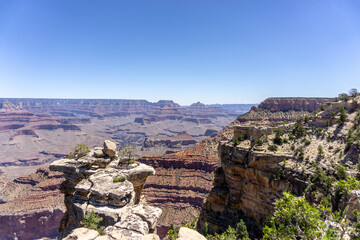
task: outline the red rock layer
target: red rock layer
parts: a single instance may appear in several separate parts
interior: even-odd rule
[[[219,159],[218,154],[218,146],[221,141],[229,141],[234,137],[233,126],[241,124],[258,124],[275,122],[287,120],[294,120],[300,116],[307,114],[311,111],[320,107],[320,104],[324,103],[327,99],[300,99],[298,98],[289,100],[277,99],[266,100],[256,108],[241,116],[222,131],[215,137],[204,140],[194,147],[177,153],[160,156],[150,157],[143,157],[140,161],[154,167],[157,172],[155,176],[149,177],[143,192],[147,200],[150,204],[158,206],[163,209],[163,215],[159,221],[159,227],[158,231],[161,236],[166,232],[170,223],[179,224],[190,221],[192,217],[197,217],[199,212],[199,208],[205,195],[211,191],[213,180],[213,171],[217,168]],[[193,107],[202,108],[201,104],[197,104]],[[268,108],[279,111],[280,112],[271,112]]]
[[[63,180],[61,174],[49,173],[48,170],[42,169],[35,173],[24,177],[18,178],[11,182],[1,181],[0,186],[0,240],[6,240],[15,239],[15,237],[22,240],[33,239],[44,237],[55,237],[59,235],[58,230],[61,219],[65,211],[64,198],[59,189],[60,184]]]

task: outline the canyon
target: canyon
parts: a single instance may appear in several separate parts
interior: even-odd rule
[[[194,146],[200,141],[209,136],[209,132],[220,131],[235,117],[237,113],[218,107],[210,107],[200,103],[194,104],[188,107],[182,107],[170,100],[163,100],[153,103],[143,100],[69,99],[36,99],[2,98],[0,102],[0,151],[4,154],[0,155],[0,168],[7,178],[11,179],[37,170],[34,166],[45,167],[55,160],[66,155],[77,143],[82,143],[92,147],[99,143],[104,138],[111,139],[122,145],[126,143],[130,143],[136,146],[138,155],[162,155],[168,151],[175,152]],[[177,135],[184,132],[188,133],[191,139],[190,143],[185,141],[179,142]],[[145,139],[167,138],[163,141],[157,141],[144,145]],[[6,168],[12,170],[7,172]]]
[[[159,156],[146,156],[140,157],[138,161],[153,167],[157,174],[153,176],[149,176],[142,192],[149,205],[161,208],[163,213],[160,218],[157,225],[157,232],[161,237],[165,235],[169,227],[170,222],[176,225],[189,221],[198,216],[205,196],[211,191],[214,178],[214,171],[218,168],[220,159],[218,153],[218,146],[220,142],[232,140],[234,136],[234,127],[245,123],[254,125],[259,121],[263,122],[270,125],[272,124],[294,120],[311,112],[318,109],[322,104],[328,101],[328,99],[291,99],[298,105],[294,111],[288,104],[288,99],[283,105],[281,97],[275,102],[272,100],[265,104],[254,107],[247,113],[240,116],[224,129],[214,130],[214,127],[204,127],[202,131],[203,135],[209,129],[220,132],[217,136],[203,140],[196,146],[183,151]],[[180,139],[185,140],[180,126],[177,131],[173,131],[173,136],[180,135]],[[104,121],[108,121],[107,117],[92,119],[91,122]],[[154,121],[150,124],[165,123],[168,121],[173,121],[182,122],[178,120],[165,120],[161,122]],[[9,204],[17,199],[5,199],[3,204]],[[73,120],[61,120],[62,124],[72,124]],[[160,135],[161,144],[166,144],[166,140]],[[83,132],[86,125],[77,124]],[[199,103],[193,108],[204,108]],[[146,121],[136,126],[147,126]],[[98,139],[104,135],[98,128],[99,134]],[[23,221],[33,221],[29,218],[23,217]],[[280,109],[279,105],[285,109],[284,111],[277,111]],[[65,214],[64,206],[60,214]],[[57,196],[61,198],[61,194],[57,191]],[[315,103],[309,107],[309,102]],[[145,116],[147,119],[151,114]],[[9,182],[14,183],[16,179]],[[53,200],[47,199],[50,203]],[[134,122],[136,118],[132,117]],[[69,130],[62,130],[65,132]]]
[[[304,116],[317,109],[331,99],[328,98],[279,98],[274,101],[274,99],[267,99],[261,103],[258,107],[254,107],[247,113],[241,115],[215,137],[203,140],[196,147],[172,154],[157,156],[149,156],[138,159],[139,161],[154,167],[157,172],[157,176],[150,176],[143,190],[144,195],[150,204],[163,208],[163,213],[158,222],[158,233],[162,238],[169,228],[169,222],[178,225],[191,221],[198,216],[204,199],[213,187],[214,176],[214,172],[218,167],[220,161],[218,147],[220,142],[233,140],[234,136],[234,128],[239,125],[251,125],[263,124],[266,126],[272,126],[284,122],[292,121]]]
[[[323,104],[320,110],[312,114],[308,114],[306,118],[299,118],[294,121],[288,121],[275,125],[270,122],[262,121],[256,124],[243,121],[239,124],[234,126],[234,138],[223,142],[219,146],[219,164],[216,170],[212,189],[205,199],[200,214],[198,225],[199,230],[206,226],[210,233],[221,232],[225,231],[229,225],[234,227],[240,218],[244,221],[251,237],[256,238],[261,237],[263,228],[267,220],[275,212],[275,202],[281,198],[283,191],[288,191],[298,196],[303,196],[313,204],[320,203],[322,198],[332,196],[332,209],[339,209],[351,217],[353,209],[359,209],[357,190],[353,190],[346,194],[341,194],[333,187],[328,191],[316,177],[320,173],[333,177],[331,185],[340,177],[335,173],[338,166],[344,166],[346,173],[354,177],[357,173],[357,165],[360,159],[360,147],[359,142],[349,142],[349,134],[353,131],[359,134],[360,112],[360,97],[345,101],[333,101]],[[275,101],[271,98],[270,105],[261,103],[255,111],[266,107],[271,111],[278,111],[281,104],[270,107]],[[341,111],[346,112],[346,121],[341,120]],[[284,141],[278,141],[280,134]],[[347,210],[346,205],[352,210]],[[296,130],[302,128],[301,132]]]

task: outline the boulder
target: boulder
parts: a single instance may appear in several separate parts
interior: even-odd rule
[[[206,240],[206,238],[202,235],[196,231],[188,228],[186,227],[181,227],[179,231],[178,237],[177,240]]]
[[[148,234],[144,236],[141,240],[160,240],[159,236],[155,234]]]
[[[64,238],[64,240],[95,240],[99,235],[99,233],[97,231],[85,228],[77,228],[72,231],[71,234]]]
[[[93,155],[98,158],[102,158],[105,157],[104,150],[104,149],[100,147],[97,147],[93,149],[94,154]],[[116,146],[115,147],[116,149]]]
[[[104,147],[103,152],[111,158],[114,158],[116,155],[116,144],[113,142],[109,140],[105,140],[104,143]]]

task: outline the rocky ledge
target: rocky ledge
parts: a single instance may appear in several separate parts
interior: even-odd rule
[[[153,207],[146,204],[144,199],[140,195],[146,180],[149,175],[155,175],[155,170],[150,166],[133,161],[118,158],[115,143],[105,140],[103,149],[98,147],[90,150],[86,155],[77,159],[63,159],[53,162],[50,166],[50,170],[55,171],[63,172],[66,180],[62,183],[61,190],[65,195],[65,203],[67,210],[63,219],[59,230],[63,237],[69,235],[67,239],[78,239],[71,236],[84,232],[78,229],[86,214],[93,212],[103,218],[99,225],[105,227],[105,235],[100,238],[113,239],[115,235],[118,237],[114,239],[142,239],[146,234],[154,232],[157,221],[163,211],[159,208]]]

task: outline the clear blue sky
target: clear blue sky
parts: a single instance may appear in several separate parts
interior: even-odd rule
[[[184,105],[199,101],[206,103],[255,103],[272,96],[335,96],[352,88],[360,88],[360,1],[306,0],[244,0],[240,1],[186,0],[102,1],[56,0],[0,1],[0,97],[88,98],[146,99],[150,101],[169,99]]]

